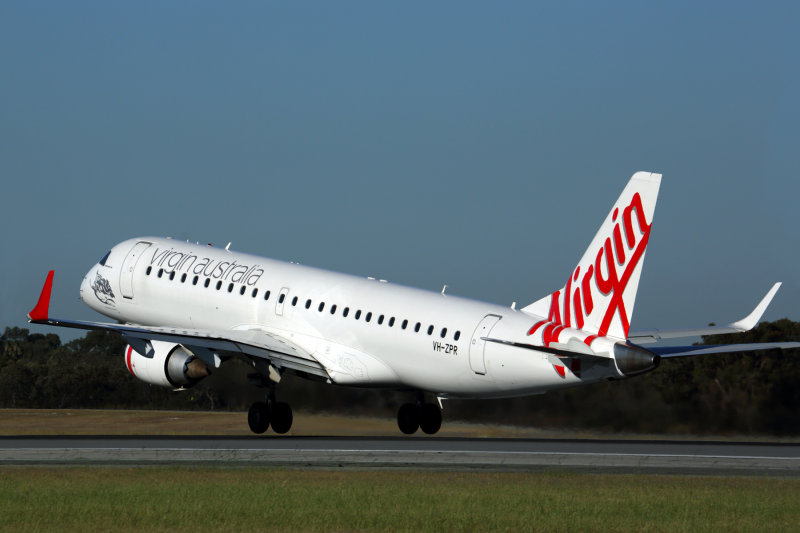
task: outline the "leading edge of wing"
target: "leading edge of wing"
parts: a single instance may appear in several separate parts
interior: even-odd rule
[[[206,348],[212,350],[233,352],[278,361],[282,365],[288,368],[328,378],[328,374],[323,367],[311,354],[294,344],[279,336],[259,330],[229,330],[221,331],[180,328],[139,326],[53,318],[49,318],[49,307],[54,275],[54,271],[50,269],[38,301],[36,305],[27,316],[30,323],[64,327],[76,329],[114,331],[128,338],[172,342],[189,347]]]
[[[659,355],[663,358],[669,358],[684,357],[715,354],[721,354],[741,352],[752,352],[776,349],[782,350],[787,349],[800,348],[800,342],[781,342],[777,343],[760,343],[717,345],[668,346],[660,347],[650,347],[648,350]]]
[[[241,353],[248,356],[270,359],[287,368],[326,378],[330,378],[322,365],[306,351],[277,335],[258,330],[231,330],[221,331],[163,327],[153,327],[48,318],[38,320],[31,318],[30,323],[42,324],[88,330],[100,330],[117,332],[127,338],[165,341],[183,345],[190,349],[195,347],[218,351]]]
[[[723,326],[709,326],[702,328],[680,329],[661,330],[657,329],[633,331],[629,332],[627,339],[637,344],[655,343],[663,339],[732,333],[739,333],[748,331],[755,327],[774,297],[781,285],[781,282],[776,282],[751,313],[742,319]]]

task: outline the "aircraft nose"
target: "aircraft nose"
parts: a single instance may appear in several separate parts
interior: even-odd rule
[[[96,269],[96,265],[90,269],[84,277],[81,283],[79,291],[79,295],[82,300],[86,302],[86,298],[91,291],[91,279],[93,279],[93,276]]]

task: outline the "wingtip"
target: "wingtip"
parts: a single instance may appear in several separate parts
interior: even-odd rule
[[[54,270],[50,270],[48,274],[38,301],[36,305],[28,314],[28,320],[31,322],[38,322],[47,321],[48,317],[50,299],[54,274]]]
[[[764,313],[782,284],[782,282],[776,282],[762,299],[753,311],[746,317],[733,323],[729,325],[742,331],[748,331],[754,328]]]

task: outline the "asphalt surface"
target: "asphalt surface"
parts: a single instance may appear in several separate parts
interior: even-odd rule
[[[198,436],[184,437],[140,436],[67,436],[27,437],[0,437],[0,465],[127,465],[272,466],[300,468],[417,469],[522,471],[568,470],[586,472],[657,473],[709,475],[744,475],[800,477],[800,444],[730,442],[609,440],[418,438],[280,437],[275,436],[231,437]]]

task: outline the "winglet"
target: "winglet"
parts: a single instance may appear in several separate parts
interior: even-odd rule
[[[47,321],[54,273],[52,269],[48,274],[38,301],[33,310],[32,309],[28,315],[29,322],[38,322]]]
[[[755,327],[778,290],[781,286],[781,282],[777,282],[773,286],[752,312],[746,317],[729,325],[730,327],[742,330],[743,331],[748,331]]]

